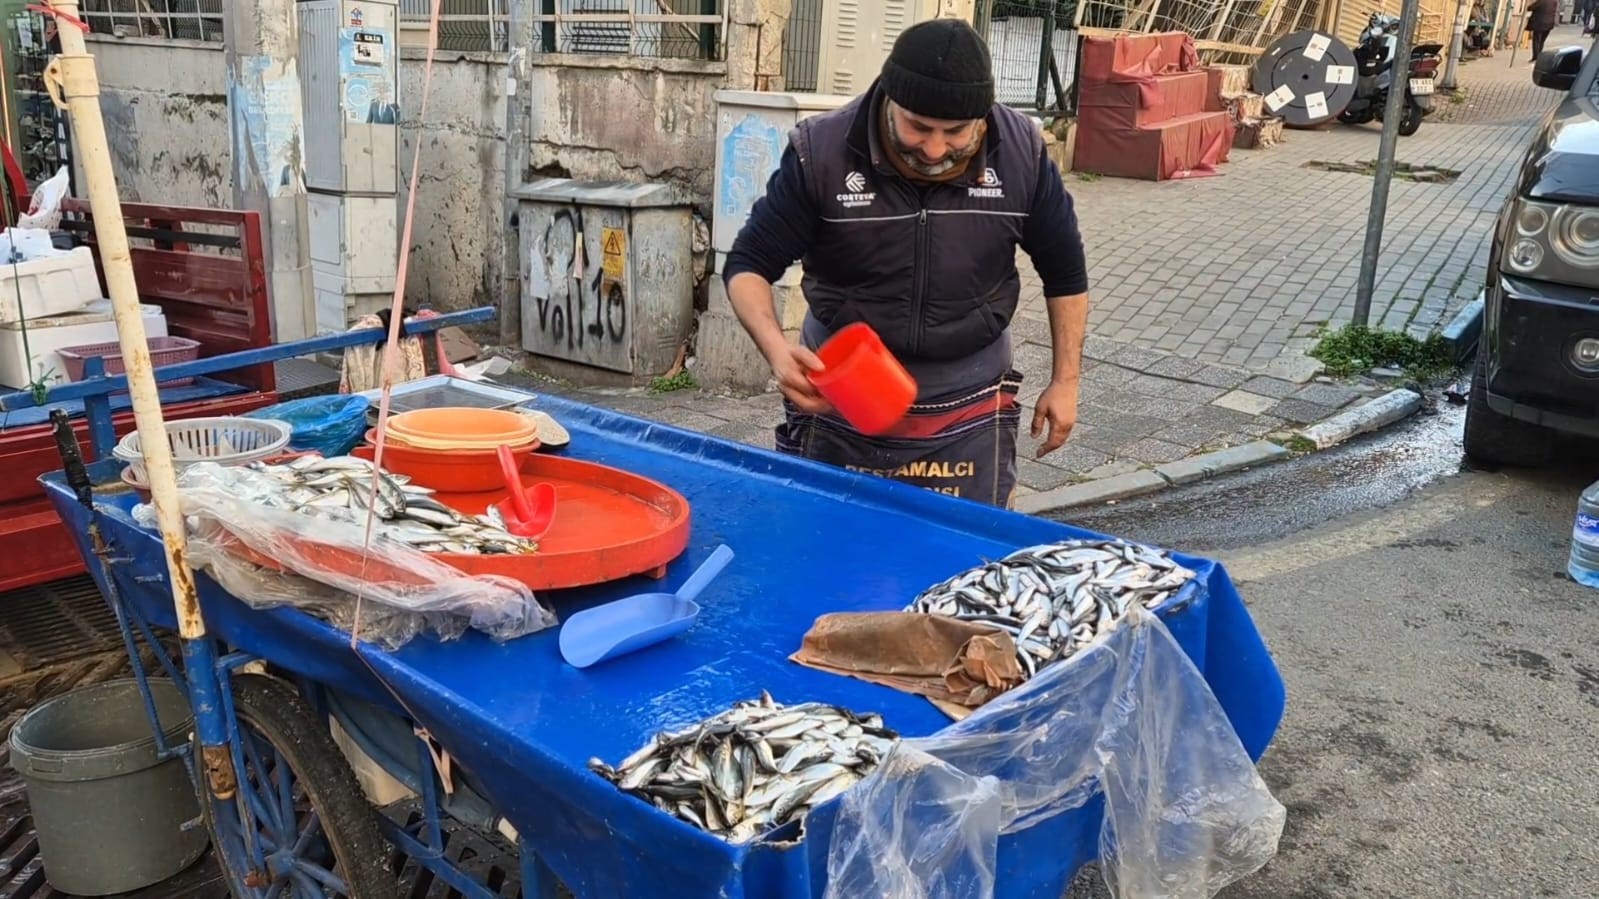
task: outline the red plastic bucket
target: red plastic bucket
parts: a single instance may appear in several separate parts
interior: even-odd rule
[[[853,323],[840,330],[818,349],[817,354],[825,367],[824,371],[808,373],[811,382],[842,417],[863,434],[875,435],[884,433],[901,420],[915,399],[917,387],[909,373],[888,350],[874,330],[864,323]]]

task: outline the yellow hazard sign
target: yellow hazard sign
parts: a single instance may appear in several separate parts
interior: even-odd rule
[[[623,272],[626,242],[626,238],[622,229],[616,228],[602,228],[602,266],[606,275],[612,278],[621,278]]]

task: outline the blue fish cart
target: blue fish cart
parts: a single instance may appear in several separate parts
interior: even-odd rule
[[[951,575],[1022,547],[1097,534],[553,397],[539,396],[527,404],[554,416],[572,434],[568,454],[656,479],[686,496],[693,512],[689,547],[669,565],[666,583],[679,583],[722,543],[734,549],[737,559],[700,598],[702,612],[693,628],[672,641],[581,671],[561,661],[556,627],[501,643],[474,632],[448,642],[424,635],[391,652],[363,642],[296,608],[256,610],[200,575],[199,599],[212,649],[169,664],[166,674],[184,684],[185,665],[215,665],[220,697],[194,696],[197,716],[223,712],[235,762],[238,794],[209,804],[207,822],[237,895],[384,895],[378,833],[468,897],[501,895],[442,852],[443,824],[453,819],[483,830],[513,827],[526,897],[553,895],[558,883],[578,897],[818,897],[826,891],[828,807],[782,838],[737,845],[718,839],[618,790],[586,766],[591,758],[618,761],[663,729],[681,728],[767,690],[779,702],[821,701],[880,715],[905,738],[936,734],[951,722],[923,698],[789,661],[817,617],[827,612],[892,610]],[[1250,758],[1259,759],[1276,731],[1285,703],[1284,686],[1268,650],[1226,572],[1212,560],[1176,555],[1197,577],[1157,614],[1203,676]],[[176,623],[160,534],[134,521],[137,497],[122,484],[116,459],[88,464],[92,511],[62,471],[43,478],[48,493],[123,626],[129,647]],[[999,838],[995,869],[998,896],[1057,898],[1080,867],[1096,859],[1103,804],[1095,800]],[[329,718],[420,799],[425,813],[408,821],[375,812],[355,790],[349,767],[328,738]],[[658,585],[639,577],[592,587],[539,594],[558,617]],[[170,746],[195,768],[196,753]]]

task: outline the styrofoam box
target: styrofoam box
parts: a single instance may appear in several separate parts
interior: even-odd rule
[[[35,319],[30,316],[26,324],[27,347],[32,353],[31,364],[24,362],[23,325],[19,322],[0,324],[0,385],[13,389],[25,389],[37,376],[52,384],[67,383],[66,369],[56,350],[62,347],[116,341],[118,335],[109,299],[100,299],[87,304],[87,311]],[[142,305],[144,327],[149,338],[168,336],[166,319],[159,305]]]
[[[92,252],[88,247],[77,247],[64,254],[17,263],[0,263],[0,325],[16,322],[25,317],[30,320],[80,311],[88,303],[102,296]]]

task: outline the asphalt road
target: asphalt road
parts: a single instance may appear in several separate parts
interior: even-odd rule
[[[1228,566],[1278,662],[1289,691],[1287,714],[1259,770],[1289,814],[1277,856],[1264,869],[1221,892],[1223,899],[1318,897],[1599,897],[1599,592],[1575,584],[1564,574],[1576,495],[1599,476],[1599,455],[1588,454],[1555,471],[1490,473],[1460,470],[1454,413],[1412,427],[1433,428],[1429,471],[1359,466],[1362,453],[1383,453],[1385,441],[1246,475],[1230,486],[1223,480],[1121,510],[1108,509],[1074,519],[1118,535],[1189,550],[1185,530]],[[1105,896],[1094,872],[1084,872],[1071,897]],[[1250,498],[1273,497],[1273,507],[1255,506]],[[1392,438],[1402,448],[1415,431]]]

